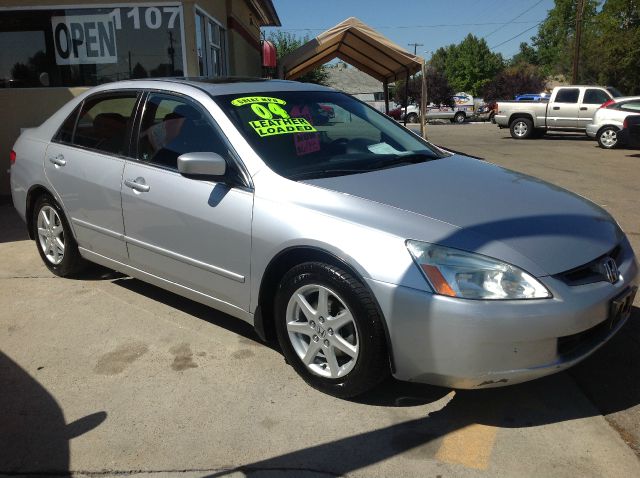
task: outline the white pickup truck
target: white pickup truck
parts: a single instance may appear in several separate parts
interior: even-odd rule
[[[548,102],[542,101],[531,102],[521,101],[498,101],[495,122],[501,128],[509,127],[512,138],[523,139],[539,137],[552,130],[561,131],[586,131],[586,125],[590,123],[597,109],[604,103],[616,97],[623,96],[615,88],[594,86],[563,86],[554,88]]]

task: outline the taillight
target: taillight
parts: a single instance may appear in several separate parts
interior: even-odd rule
[[[628,129],[628,120],[626,117],[623,122],[623,129]]]
[[[15,151],[13,150],[11,150],[10,153],[10,165],[13,165],[15,163],[16,159],[17,156]]]
[[[606,108],[615,103],[616,103],[616,101],[612,99],[609,100],[602,104],[599,108]]]

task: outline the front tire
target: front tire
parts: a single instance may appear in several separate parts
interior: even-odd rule
[[[286,360],[309,385],[325,393],[342,398],[354,397],[368,391],[389,375],[389,364],[382,320],[372,296],[359,280],[337,267],[318,262],[308,262],[294,267],[284,276],[277,291],[275,303],[275,325],[279,343]]]
[[[510,130],[511,136],[515,139],[527,139],[532,137],[534,131],[533,124],[531,120],[527,118],[517,118],[511,122],[510,126]]]
[[[453,120],[454,123],[461,124],[465,122],[466,118],[466,117],[465,113],[461,112],[459,112],[454,115]]]
[[[44,263],[51,272],[60,277],[67,277],[78,273],[86,266],[86,262],[80,255],[77,245],[63,211],[57,202],[49,194],[44,194],[37,199],[34,207],[32,221],[33,233],[38,251]]]
[[[618,134],[618,129],[612,126],[608,126],[601,129],[597,134],[597,140],[600,147],[604,149],[615,149],[618,145],[618,139],[617,132]]]

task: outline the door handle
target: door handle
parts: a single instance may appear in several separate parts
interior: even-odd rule
[[[561,108],[557,106],[555,106],[554,105],[553,110],[558,110]]]
[[[65,160],[63,155],[61,154],[56,155],[58,156],[53,157],[49,157],[49,161],[55,165],[61,167],[66,165],[66,160]]]
[[[585,111],[589,108],[585,107],[580,107],[581,112],[582,111]]]
[[[123,182],[128,187],[136,191],[141,192],[147,192],[150,190],[150,186],[145,184],[144,178],[140,177],[134,179],[128,179]]]

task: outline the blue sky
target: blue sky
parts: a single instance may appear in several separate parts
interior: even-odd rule
[[[520,42],[528,40],[538,32],[536,24],[545,18],[548,10],[553,7],[554,0],[528,0],[517,2],[510,0],[397,0],[393,1],[371,0],[273,0],[282,24],[281,29],[299,35],[313,37],[350,16],[355,16],[409,51],[414,51],[410,43],[423,43],[417,49],[418,54],[428,59],[433,51],[442,46],[459,42],[469,33],[485,38],[488,45],[508,58],[517,53]],[[510,39],[523,32],[518,38]],[[266,28],[267,35],[272,28]]]

